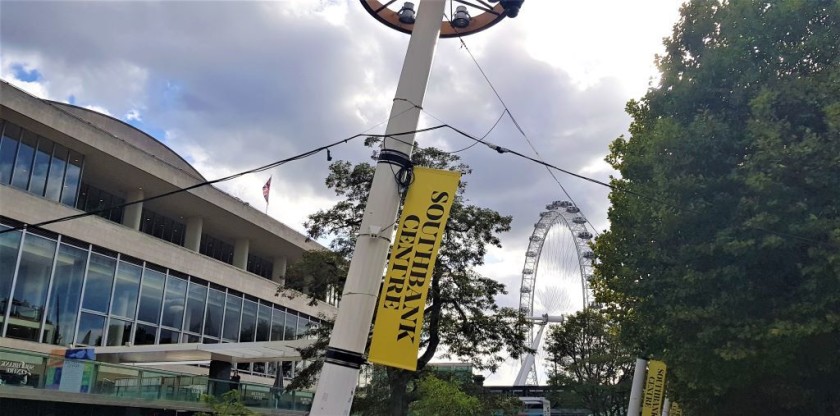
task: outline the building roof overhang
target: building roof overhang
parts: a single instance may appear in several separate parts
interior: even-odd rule
[[[236,363],[284,361],[298,361],[302,359],[298,349],[311,345],[315,341],[311,339],[297,339],[299,340],[209,344],[193,343],[129,346],[118,346],[96,347],[95,352],[97,358],[107,362],[124,363],[152,363],[175,362],[204,361],[215,360]]]

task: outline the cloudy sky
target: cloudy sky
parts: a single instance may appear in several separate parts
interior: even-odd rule
[[[0,1],[0,6],[0,77],[34,95],[94,109],[136,125],[172,148],[210,179],[276,161],[360,132],[383,133],[409,37],[387,28],[370,17],[356,0],[214,1]],[[603,161],[611,140],[626,132],[630,120],[623,110],[627,100],[640,97],[657,77],[653,59],[678,17],[679,0],[528,0],[517,19],[509,19],[484,32],[465,38],[466,44],[545,161],[578,173],[606,181],[613,172]],[[482,272],[508,285],[511,293],[499,303],[516,306],[525,248],[540,211],[552,200],[567,199],[543,167],[478,146],[458,154],[473,168],[466,197],[473,203],[514,216],[513,229],[503,237],[504,249],[492,251]],[[476,135],[484,135],[504,109],[470,57],[456,40],[442,40],[438,46],[420,125],[438,125],[431,115]],[[255,206],[263,206],[261,185],[273,174],[270,216],[301,230],[306,216],[337,201],[324,184],[328,164],[323,154],[258,175],[245,177],[220,187]],[[597,230],[607,229],[607,189],[559,173],[558,177]],[[533,156],[528,144],[508,119],[504,119],[486,140]],[[417,136],[418,143],[456,151],[471,144],[466,138],[438,130]],[[332,149],[333,158],[367,162],[371,152],[358,141]]]

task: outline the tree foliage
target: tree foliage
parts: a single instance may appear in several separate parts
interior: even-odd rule
[[[611,192],[610,230],[596,241],[596,296],[621,324],[623,338],[641,354],[663,359],[668,363],[671,393],[693,414],[796,414],[837,415],[840,409],[840,283],[840,45],[840,2],[820,0],[778,1],[761,0],[701,1],[687,2],[658,62],[662,81],[641,99],[626,105],[632,120],[629,137],[614,140],[608,160],[622,175],[611,183],[621,191]]]
[[[239,390],[231,390],[218,397],[207,395],[202,396],[203,401],[207,403],[212,410],[212,413],[198,412],[195,416],[254,416],[258,414],[245,406],[241,400]]]
[[[441,416],[450,415],[479,416],[483,409],[479,399],[466,393],[454,382],[442,380],[432,375],[427,375],[420,380],[418,388],[420,398],[410,405],[410,416]]]
[[[329,295],[341,290],[341,286],[348,272],[349,262],[341,253],[328,250],[312,250],[303,253],[302,257],[287,268],[284,288],[278,288],[278,293],[288,297],[295,297],[299,292],[308,295],[310,305],[315,305],[319,301],[325,301]],[[282,289],[293,289],[298,292],[291,292]]]
[[[502,215],[493,210],[468,204],[463,197],[467,182],[462,180],[445,229],[438,258],[433,273],[424,319],[423,335],[417,367],[421,371],[435,354],[471,362],[476,368],[494,370],[509,357],[518,357],[526,348],[523,333],[514,329],[525,323],[518,310],[496,306],[495,298],[507,292],[502,284],[476,273],[474,268],[482,264],[489,246],[501,247],[499,234],[510,229],[511,217]],[[329,209],[311,215],[305,226],[312,238],[331,237],[331,249],[347,259],[352,255],[357,230],[360,225],[375,167],[369,163],[352,164],[344,160],[330,164],[330,171],[325,184],[344,199]],[[390,414],[406,414],[409,403],[417,399],[419,390],[414,385],[419,373],[387,368]],[[434,148],[421,148],[416,146],[411,159],[415,165],[459,171],[465,175],[470,174],[470,168],[461,162],[459,157]],[[317,358],[323,343],[303,351],[304,358]],[[339,287],[343,286],[346,273],[340,275]],[[366,144],[373,147],[378,142],[370,138]],[[305,385],[312,382],[302,380],[296,385]],[[321,365],[317,361],[312,372]]]
[[[598,311],[591,309],[586,309],[567,318],[562,324],[550,328],[545,348],[548,353],[547,366],[550,378],[549,383],[565,392],[564,407],[578,403],[590,411],[596,416],[616,416],[625,414],[632,380],[634,359],[628,349],[620,342],[617,327]]]

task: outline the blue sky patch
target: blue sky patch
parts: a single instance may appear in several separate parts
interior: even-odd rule
[[[43,78],[41,73],[36,69],[29,69],[28,71],[24,65],[19,63],[11,64],[11,70],[15,78],[21,81],[28,82],[32,82],[37,81]]]
[[[128,124],[142,131],[151,136],[160,142],[166,144],[166,137],[165,130],[159,127],[151,125],[140,120],[123,120]]]

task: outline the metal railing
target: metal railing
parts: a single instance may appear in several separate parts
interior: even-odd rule
[[[286,391],[268,385],[212,379],[206,376],[187,375],[163,370],[93,361],[70,360],[60,356],[4,348],[0,348],[0,384],[3,388],[12,386],[106,396],[110,398],[153,401],[161,400],[188,403],[202,403],[206,396],[219,396],[231,390],[237,390],[244,405],[251,408],[292,410],[305,412],[310,410],[313,393]],[[74,380],[69,380],[69,367],[75,367],[77,375]]]

